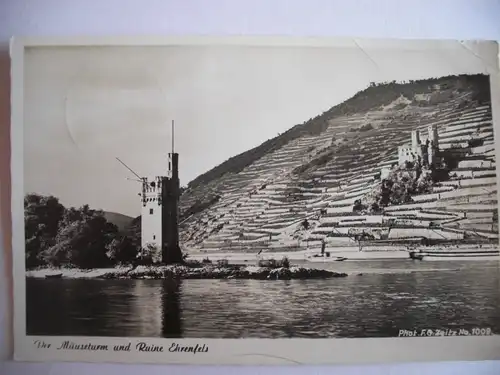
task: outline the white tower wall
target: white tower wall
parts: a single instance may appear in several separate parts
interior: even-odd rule
[[[162,207],[159,203],[160,193],[159,177],[154,179],[148,179],[148,182],[144,197],[146,202],[142,202],[141,219],[141,244],[143,248],[150,244],[156,245],[161,250],[162,236]],[[152,181],[154,181],[154,187],[150,186]]]

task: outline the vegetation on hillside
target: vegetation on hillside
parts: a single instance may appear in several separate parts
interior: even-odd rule
[[[121,232],[126,230],[126,229],[131,223],[133,219],[129,216],[114,212],[104,211],[103,214],[107,221],[117,226],[118,230]]]
[[[450,100],[448,96],[454,92],[459,93],[466,91],[471,91],[475,93],[471,99],[481,102],[489,99],[490,95],[489,88],[489,76],[481,74],[475,75],[462,75],[401,82],[391,81],[393,82],[371,83],[369,87],[357,93],[351,98],[340,104],[335,106],[319,115],[293,127],[280,135],[267,141],[256,147],[233,157],[196,178],[188,184],[188,188],[194,189],[221,177],[227,173],[237,173],[265,155],[280,148],[295,139],[308,134],[312,135],[320,133],[328,128],[329,120],[337,116],[365,112],[389,104],[402,96],[412,98],[417,94],[432,94],[437,92],[437,85],[441,94],[435,97],[431,96],[431,105],[439,101]],[[441,97],[446,90],[446,98]],[[426,101],[420,101],[421,105],[425,105]]]
[[[297,175],[302,174],[315,168],[324,166],[327,162],[331,160],[338,151],[336,150],[327,150],[326,152],[318,154],[318,156],[312,159],[307,163],[301,165],[295,168],[292,173]]]
[[[302,136],[319,134],[327,129],[331,120],[342,115],[362,114],[368,111],[382,108],[404,98],[405,103],[400,103],[401,107],[409,105],[418,106],[438,105],[466,92],[471,94],[467,99],[463,99],[461,104],[467,106],[473,102],[482,103],[490,100],[489,83],[489,75],[462,75],[403,82],[394,82],[371,83],[369,87],[359,92],[344,102],[335,106],[319,115],[291,128],[286,132],[252,149],[231,158],[214,168],[199,176],[188,184],[188,188],[181,198],[181,220],[185,219],[209,208],[218,201],[222,184],[218,184],[218,180],[227,173],[236,174],[267,154],[276,151],[290,142]],[[353,147],[353,143],[358,144],[373,128],[373,124],[367,124],[355,129],[347,139],[334,140],[334,145],[317,153],[314,157],[305,164],[298,167],[292,172],[296,175],[305,175],[324,165],[337,155],[347,152]]]
[[[389,176],[376,185],[371,192],[367,194],[361,199],[355,201],[353,207],[353,212],[377,214],[386,206],[403,204],[412,202],[412,195],[431,193],[434,183],[432,176],[432,170],[417,163],[415,164],[407,162],[405,165],[397,167],[390,172]]]
[[[213,196],[209,195],[204,197],[205,199],[203,200],[199,199],[194,202],[189,208],[180,213],[180,216],[181,220],[199,212],[200,212],[208,208],[220,200],[221,196],[217,195]]]
[[[450,172],[458,167],[459,162],[470,150],[471,144],[476,145],[475,140],[469,140],[469,147],[463,147],[459,145],[455,145],[447,149],[438,152],[437,156],[441,161],[438,166],[434,165],[422,164],[419,162],[407,162],[403,165],[399,166],[393,168],[387,177],[378,184],[374,186],[373,190],[361,199],[355,201],[353,207],[353,212],[366,213],[379,213],[385,206],[403,204],[412,202],[412,196],[415,195],[432,193],[434,186],[441,181],[448,180],[450,176]]]

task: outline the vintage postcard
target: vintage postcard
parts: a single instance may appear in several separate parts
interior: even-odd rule
[[[500,359],[500,288],[497,169],[499,78],[497,43],[485,41],[393,40],[264,37],[186,37],[182,38],[132,38],[14,39],[12,43],[12,197],[15,298],[15,356],[17,360],[198,364],[318,364]]]

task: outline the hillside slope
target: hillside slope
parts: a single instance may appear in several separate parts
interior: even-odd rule
[[[129,216],[122,214],[114,212],[110,212],[106,211],[104,213],[104,217],[105,217],[107,221],[117,226],[119,231],[123,232],[125,229],[131,225],[133,218]]]
[[[356,242],[352,239],[360,233],[374,239],[392,241],[417,237],[442,240],[467,239],[478,242],[498,239],[497,214],[496,172],[489,88],[489,77],[481,75],[462,75],[399,84],[394,82],[371,86],[343,103],[267,142],[256,148],[232,158],[191,182],[181,198],[181,242],[185,248],[229,249],[303,247],[319,246],[321,240],[326,239],[331,246],[350,246]],[[453,156],[454,162],[441,177],[422,190],[412,190],[403,201],[389,203],[374,210],[359,210],[354,207],[366,201],[382,185],[381,168],[392,168],[392,178],[397,178],[398,168],[398,146],[409,143],[412,130],[420,129],[424,136],[430,123],[437,126],[441,153]]]

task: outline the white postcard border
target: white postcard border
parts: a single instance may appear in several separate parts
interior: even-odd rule
[[[25,265],[24,215],[23,124],[24,51],[26,47],[97,46],[152,46],[217,44],[283,46],[330,46],[367,49],[374,48],[404,49],[421,48],[445,48],[456,45],[457,41],[431,40],[324,38],[222,36],[218,37],[198,36],[182,37],[113,37],[27,38],[13,39],[11,46],[12,97],[11,102],[12,123],[11,131],[12,221],[13,270],[14,284],[14,345],[15,359],[25,361],[65,361],[143,363],[246,365],[293,364],[331,364],[466,360],[487,360],[500,359],[500,336],[421,337],[325,339],[189,339],[84,337],[26,336]],[[500,150],[500,140],[497,136],[500,113],[500,82],[498,72],[498,59],[483,62],[490,75],[492,106],[496,147]],[[65,340],[78,344],[108,345],[109,350],[87,351],[57,349]],[[136,351],[135,346],[143,341],[150,345],[163,346],[163,352],[144,353]],[[182,346],[198,346],[198,353],[171,351],[172,344]],[[116,352],[112,350],[114,345],[126,345],[131,344],[131,352]],[[499,49],[496,41],[472,42],[490,44],[486,47]],[[49,347],[39,347],[42,341]],[[497,168],[497,182],[500,175]]]

